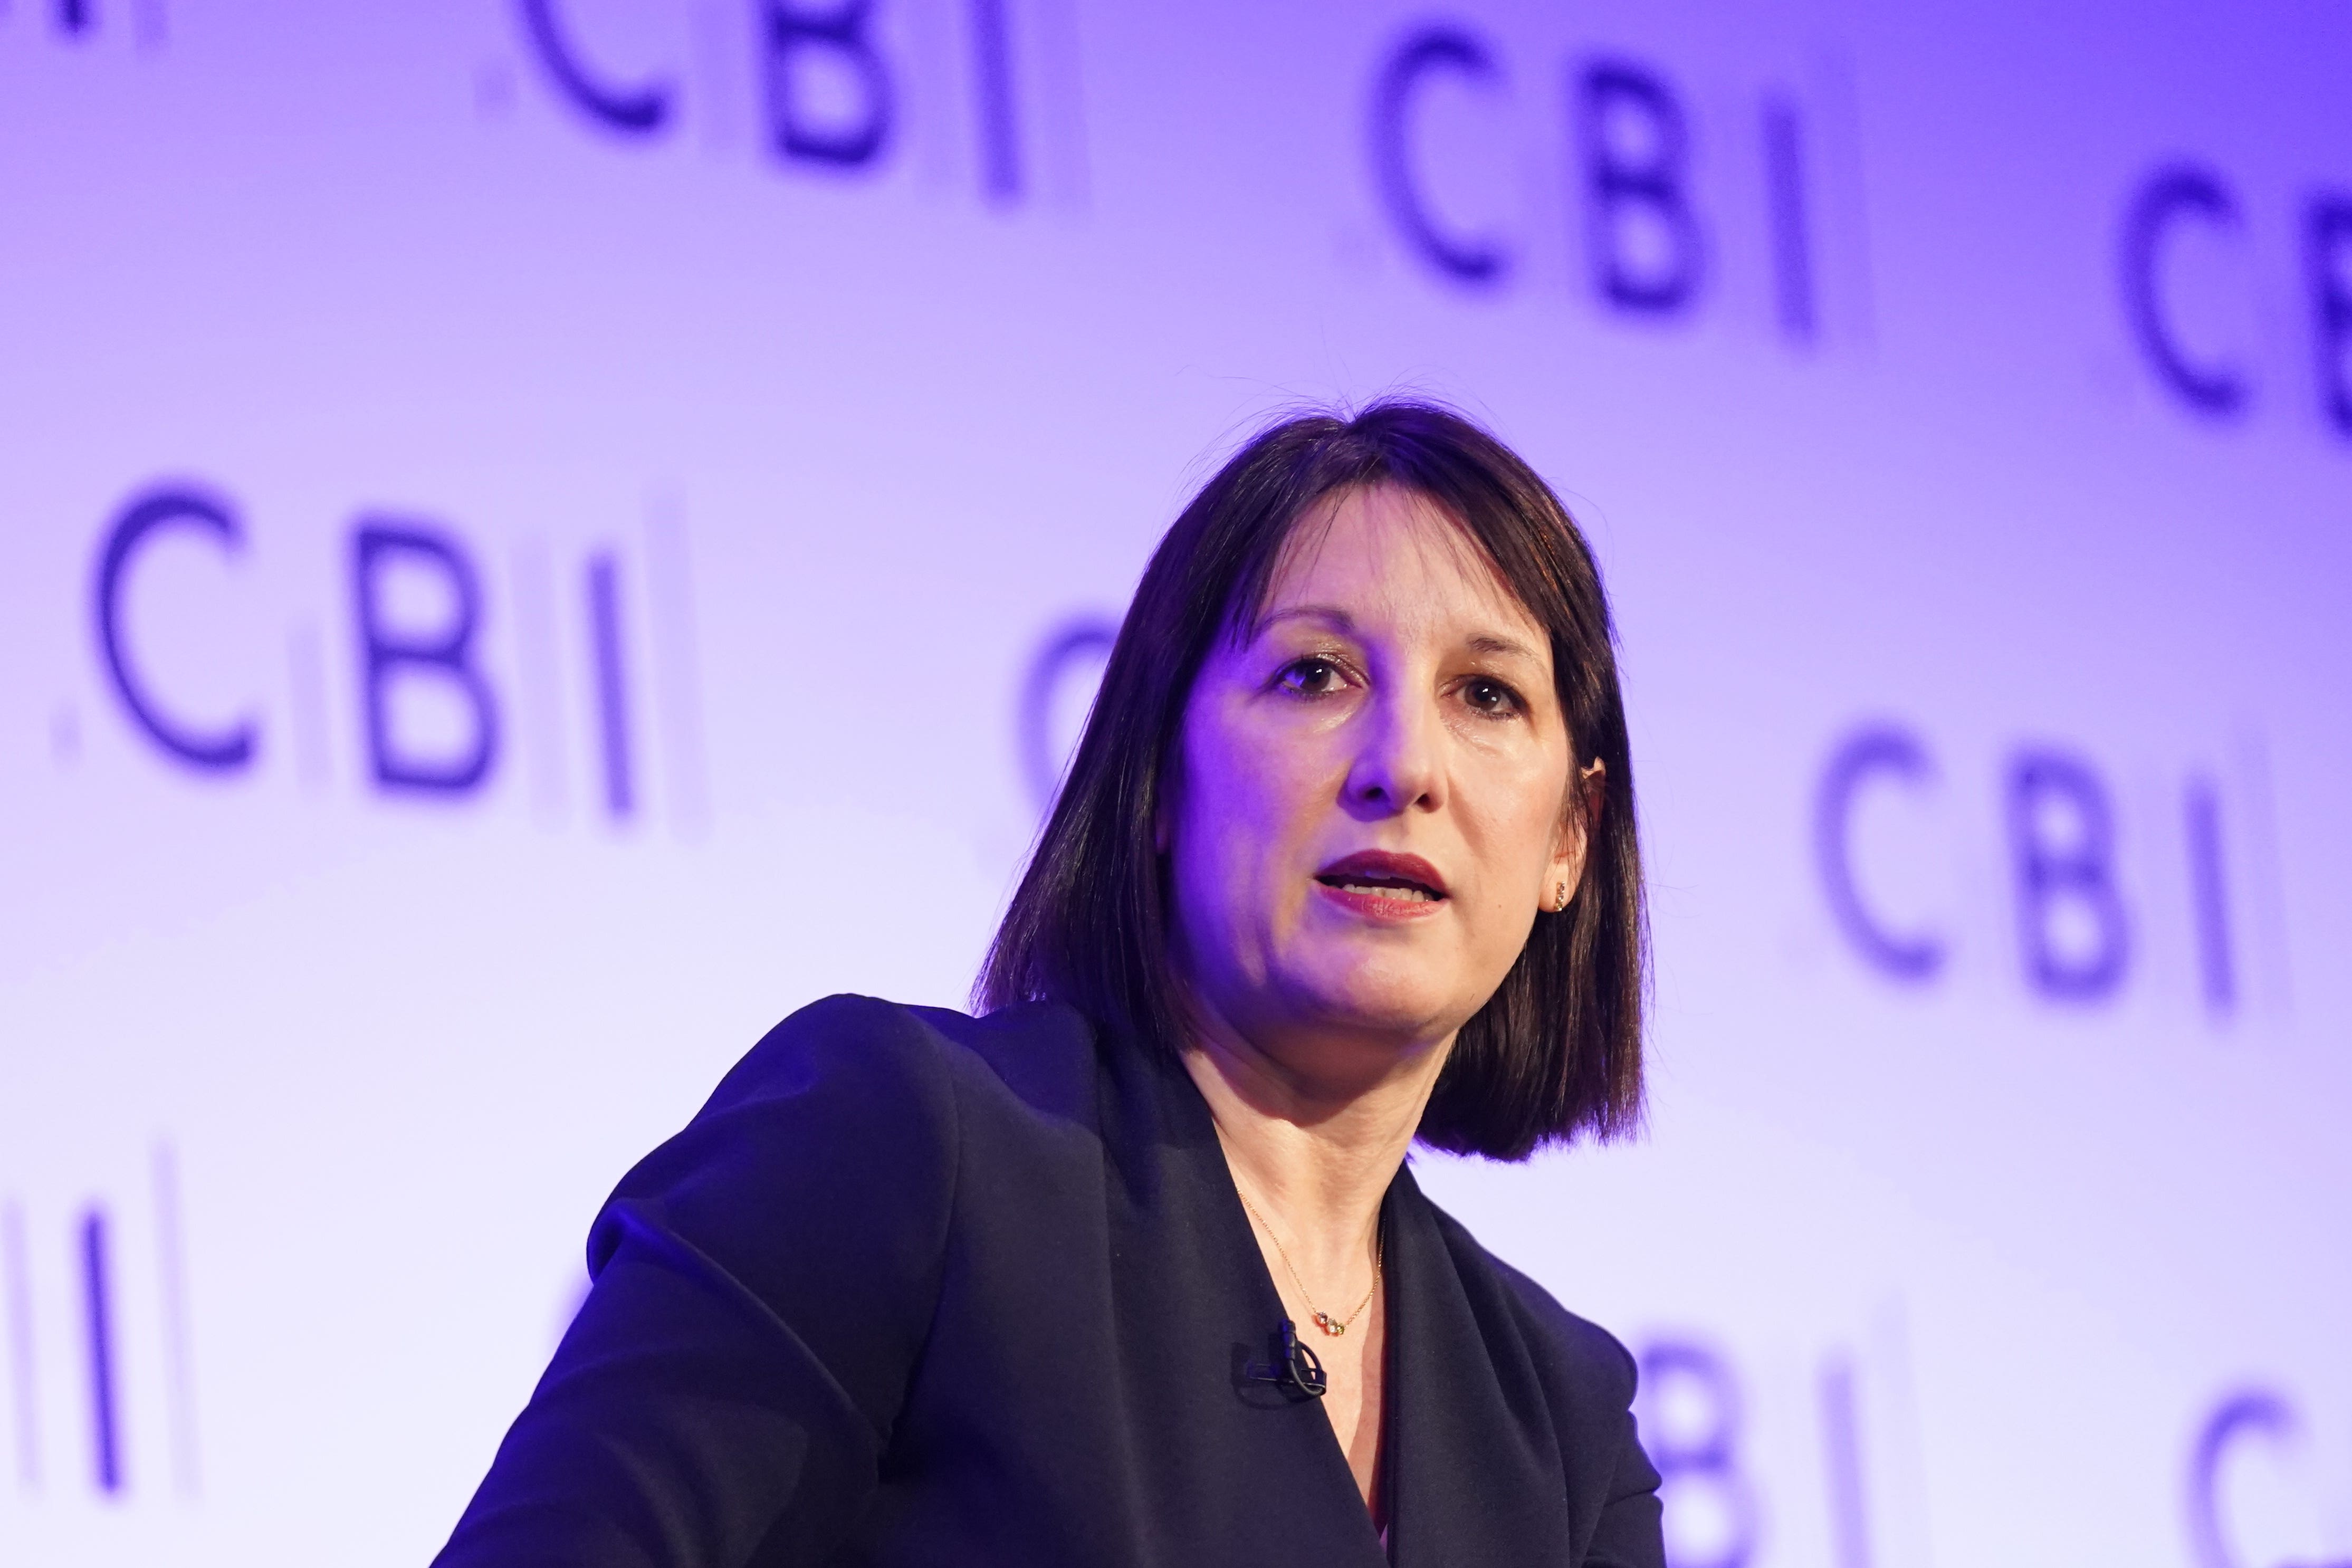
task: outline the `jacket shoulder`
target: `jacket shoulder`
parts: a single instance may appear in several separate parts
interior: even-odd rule
[[[640,1161],[622,1180],[592,1233],[589,1262],[594,1276],[629,1235],[670,1234],[698,1253],[740,1272],[759,1289],[780,1286],[790,1255],[855,1258],[894,1238],[898,1249],[919,1254],[943,1226],[959,1133],[950,1047],[908,1009],[869,997],[837,994],[803,1007],[772,1027],[730,1068],[686,1127]],[[822,1231],[821,1216],[852,1213],[861,1221],[838,1236],[782,1236],[799,1226]]]
[[[946,1008],[908,1005],[860,994],[839,994],[808,1004],[777,1024],[730,1068],[682,1134],[633,1173],[639,1181],[691,1151],[704,1159],[714,1150],[759,1154],[768,1175],[805,1182],[812,1154],[852,1170],[900,1160],[917,1168],[934,1164],[961,1142],[961,1132],[1055,1122],[1097,1126],[1098,1040],[1095,1028],[1072,1007],[1027,1003],[977,1017]],[[785,1121],[803,1124],[792,1139],[777,1136]]]
[[[776,1025],[726,1074],[701,1112],[702,1119],[764,1100],[803,1094],[822,1082],[838,1093],[870,1089],[902,1096],[918,1083],[940,1083],[977,1068],[1040,1109],[1075,1107],[1081,1093],[1090,1094],[1096,1069],[1096,1032],[1076,1010],[1055,1004],[1025,1004],[977,1017],[953,1010],[846,993],[830,995],[802,1007]]]
[[[829,1544],[844,1536],[875,1487],[878,1465],[936,1318],[955,1195],[961,1120],[957,1072],[980,1069],[916,1011],[865,997],[834,996],[800,1010],[769,1031],[728,1073],[693,1120],[625,1174],[591,1228],[591,1289],[444,1557],[446,1563],[740,1562],[763,1538]],[[792,1558],[830,1559],[830,1544]]]
[[[1054,1121],[1095,1125],[1098,1120],[1097,1097],[1100,1068],[1100,1039],[1095,1027],[1076,1010],[1060,1004],[1027,1003],[977,1017],[942,1008],[917,1007],[904,1009],[946,1041],[970,1054],[1004,1090],[1032,1111]]]
[[[803,1093],[821,1081],[849,1084],[936,1075],[942,1068],[939,1033],[919,1016],[924,1011],[878,998],[852,994],[835,994],[802,1006],[772,1027],[724,1076],[701,1111],[703,1117],[772,1098]]]
[[[1544,1382],[1556,1399],[1573,1389],[1575,1403],[1596,1409],[1606,1406],[1621,1412],[1631,1406],[1637,1383],[1637,1363],[1632,1352],[1608,1330],[1564,1308],[1542,1285],[1486,1249],[1459,1222],[1432,1204],[1434,1216],[1454,1257],[1473,1259],[1494,1279]]]
[[[1607,1392],[1611,1403],[1622,1406],[1631,1405],[1638,1381],[1637,1363],[1629,1349],[1608,1330],[1563,1308],[1545,1289],[1518,1269],[1489,1254],[1486,1258],[1528,1320],[1538,1328],[1540,1340],[1565,1363],[1580,1371],[1591,1385]]]

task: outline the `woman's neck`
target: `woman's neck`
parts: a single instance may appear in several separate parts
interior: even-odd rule
[[[1352,1275],[1377,1248],[1377,1221],[1381,1201],[1405,1157],[1451,1042],[1384,1058],[1368,1073],[1355,1052],[1349,1069],[1327,1072],[1262,1048],[1216,1020],[1203,1019],[1183,1054],[1184,1065],[1207,1103],[1237,1187],[1277,1227],[1299,1268],[1316,1276]]]

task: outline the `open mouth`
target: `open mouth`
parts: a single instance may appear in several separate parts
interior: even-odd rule
[[[1315,879],[1327,888],[1359,898],[1406,904],[1434,904],[1447,898],[1445,884],[1435,869],[1419,857],[1369,850],[1346,857],[1318,871]]]

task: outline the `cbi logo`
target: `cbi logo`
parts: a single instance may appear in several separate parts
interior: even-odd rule
[[[2240,268],[2259,247],[2246,216],[2250,204],[2241,187],[2221,172],[2200,162],[2180,161],[2159,166],[2144,178],[2126,202],[2118,231],[2117,272],[2125,317],[2149,371],[2185,409],[2218,421],[2242,417],[2267,393],[2252,363],[2260,357],[2252,323],[2267,286],[2251,274],[2236,280],[2245,299],[2217,299],[2216,271]],[[2304,335],[2317,411],[2331,435],[2352,440],[2352,191],[2318,189],[2303,196],[2289,226],[2298,265]]]
[[[1873,1487],[1918,1439],[1916,1414],[1887,1394],[1911,1380],[1906,1360],[1882,1335],[1834,1346],[1820,1358],[1812,1376],[1811,1423],[1818,1436],[1817,1503],[1790,1486],[1809,1468],[1787,1406],[1770,1412],[1785,1447],[1770,1452],[1748,1431],[1756,1394],[1782,1397],[1804,1385],[1785,1363],[1760,1377],[1707,1334],[1675,1330],[1640,1342],[1636,1414],[1644,1448],[1659,1474],[1667,1568],[1752,1568],[1796,1555],[1772,1539],[1776,1521],[1787,1534],[1803,1512],[1831,1550],[1816,1558],[1836,1568],[1866,1568],[1909,1556],[1901,1544],[1920,1527],[1917,1498],[1906,1487]],[[2223,1390],[2182,1427],[2178,1475],[2188,1568],[2352,1568],[2352,1560],[2328,1549],[2326,1521],[2351,1495],[2323,1439],[2325,1417],[2275,1384],[2253,1384]]]
[[[721,0],[677,9],[675,37],[635,37],[646,22],[590,0],[516,0],[520,35],[541,79],[576,119],[614,139],[647,145],[673,138],[691,115],[709,130],[748,110],[762,153],[780,166],[823,174],[866,176],[889,166],[901,150],[914,106],[930,124],[946,121],[950,104],[960,109],[961,152],[981,197],[992,206],[1016,206],[1032,197],[1049,174],[1066,184],[1075,115],[1068,112],[1072,42],[1055,7],[986,0],[908,10],[904,18],[872,0]]]
[[[0,1499],[38,1508],[86,1499],[112,1506],[169,1491],[185,1502],[200,1489],[198,1426],[178,1161],[168,1141],[151,1147],[145,1183],[119,1168],[106,1193],[31,1198],[0,1180],[0,1325],[5,1331],[0,1371],[13,1488],[0,1489]]]
[[[698,832],[704,800],[684,525],[665,511],[649,520],[633,585],[630,553],[610,542],[586,550],[577,563],[575,615],[564,614],[554,552],[530,541],[515,551],[505,577],[510,624],[493,626],[490,559],[479,543],[438,518],[388,509],[360,512],[342,541],[352,700],[361,773],[378,795],[463,804],[485,796],[517,755],[541,816],[562,815],[583,773],[598,816],[619,826],[646,813],[657,777],[672,827]],[[274,719],[266,689],[226,703],[152,650],[222,639],[236,629],[225,580],[253,551],[242,508],[223,491],[175,480],[131,495],[102,530],[90,578],[90,625],[97,660],[119,711],[152,752],[191,773],[225,780],[250,776],[273,752],[290,754],[298,773],[312,783],[332,773],[331,655],[307,623],[289,635],[288,699]],[[167,556],[201,558],[214,570],[199,574],[171,569]]]
[[[1812,121],[1793,91],[1776,86],[1759,96],[1753,127],[1697,121],[1689,93],[1654,62],[1613,52],[1517,69],[1501,47],[1475,27],[1447,21],[1402,35],[1377,63],[1368,97],[1365,144],[1373,187],[1392,233],[1426,271],[1469,292],[1497,293],[1511,285],[1559,232],[1581,257],[1584,287],[1602,311],[1623,321],[1682,324],[1730,290],[1728,237],[1742,227],[1757,237],[1765,313],[1788,346],[1803,349],[1821,339],[1829,316],[1822,183]],[[1528,202],[1525,181],[1507,189],[1496,175],[1538,147],[1538,161],[1559,163],[1556,209]],[[1701,160],[1700,130],[1726,145],[1753,146],[1745,179],[1732,159]],[[1533,105],[1552,105],[1538,139],[1520,146]]]
[[[2241,771],[2231,790],[2220,767],[2188,770],[2170,791],[2136,793],[2132,804],[2149,807],[2129,836],[2110,771],[2074,746],[2039,742],[2013,745],[1995,763],[1988,795],[1967,788],[1927,738],[1906,724],[1878,721],[1853,728],[1832,745],[1814,782],[1811,828],[1820,895],[1848,948],[1867,968],[1903,985],[1929,986],[1948,974],[1963,946],[1952,890],[1921,868],[1954,862],[1953,842],[1991,827],[2018,973],[2032,997],[2068,1007],[2095,1006],[2116,1000],[2148,957],[2158,919],[2177,928],[2167,945],[2186,955],[2204,1012],[2217,1023],[2241,1011],[2247,1000],[2252,909],[2263,842],[2252,828],[2267,822],[2263,789]]]

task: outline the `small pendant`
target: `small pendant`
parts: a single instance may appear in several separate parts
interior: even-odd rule
[[[1346,1331],[1346,1324],[1338,1321],[1327,1312],[1318,1310],[1313,1313],[1313,1320],[1318,1327],[1328,1335],[1335,1336],[1343,1335]]]

